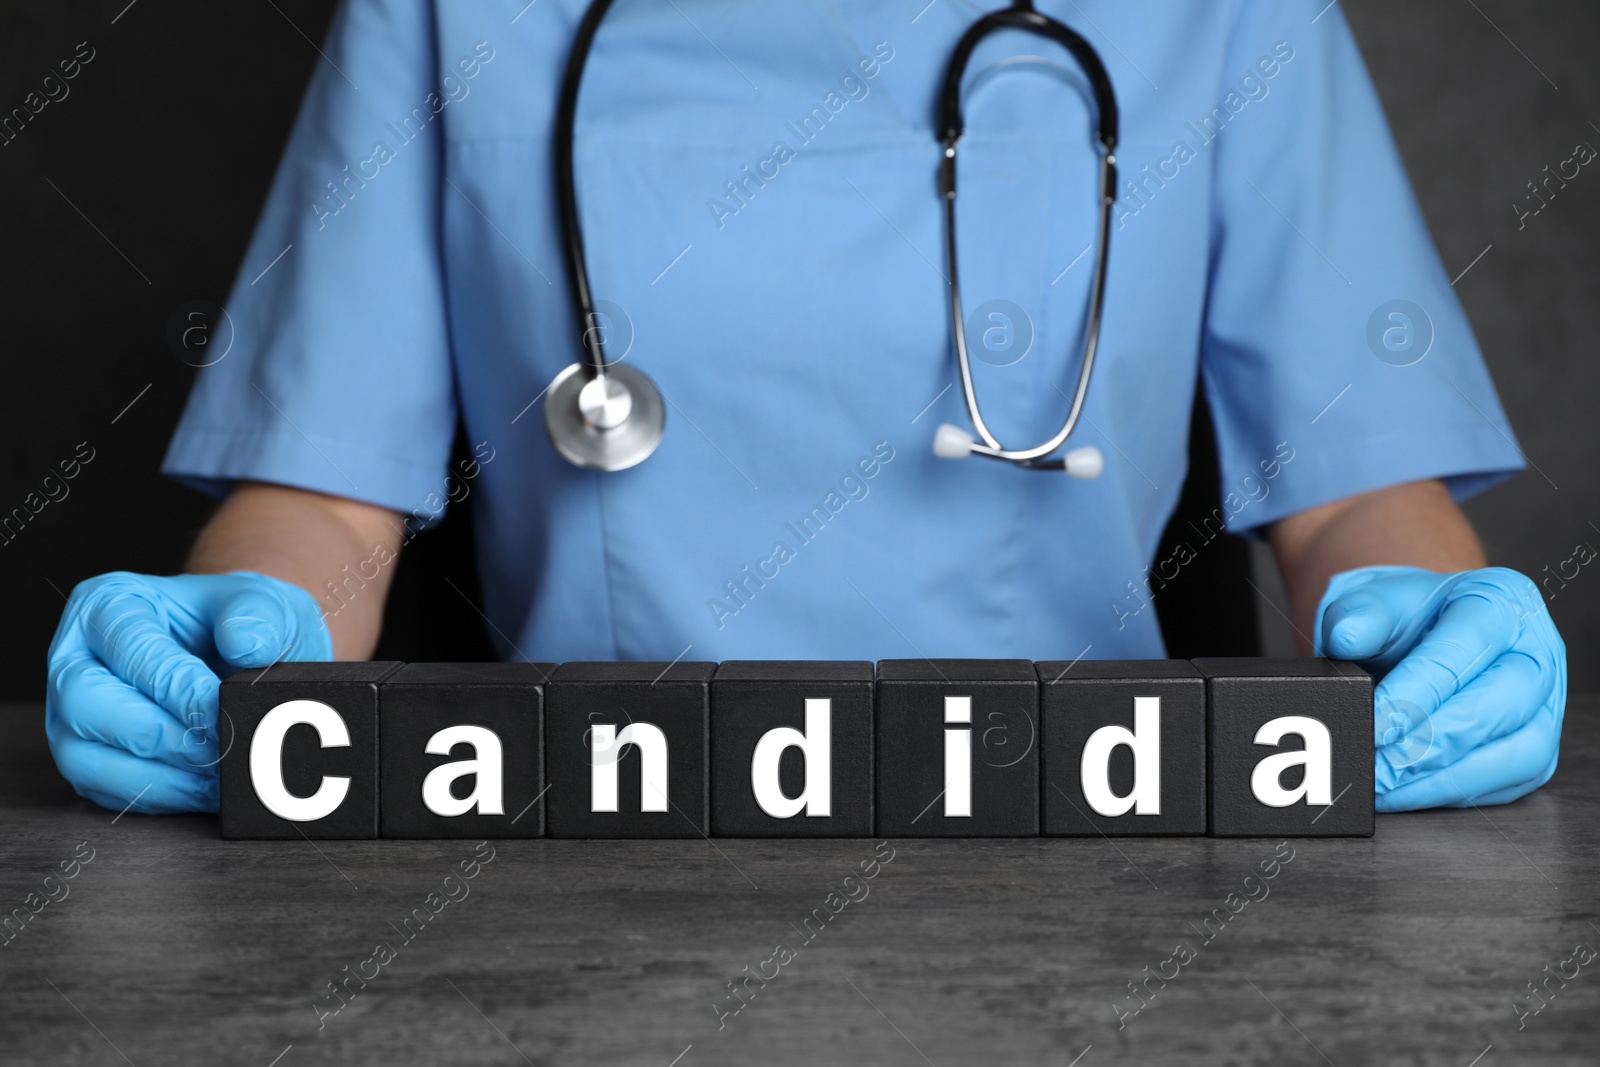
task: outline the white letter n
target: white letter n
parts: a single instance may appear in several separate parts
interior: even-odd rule
[[[591,812],[616,812],[618,808],[618,760],[628,744],[636,745],[640,751],[641,812],[664,812],[668,810],[668,746],[664,733],[654,724],[640,722],[627,725],[619,733],[614,724],[596,725],[590,728],[591,766]]]

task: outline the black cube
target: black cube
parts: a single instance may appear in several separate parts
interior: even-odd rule
[[[1030,836],[1039,834],[1038,680],[1033,663],[1027,660],[921,659],[878,662],[875,751],[878,836]]]
[[[709,695],[714,662],[566,662],[556,668],[546,689],[546,836],[570,838],[673,838],[709,836]]]
[[[1081,661],[1038,662],[1042,715],[1042,833],[1056,836],[1199,835],[1207,830],[1206,753],[1206,694],[1204,677],[1190,662],[1181,660]]]
[[[1212,836],[1371,836],[1374,831],[1374,732],[1373,679],[1354,663],[1307,657],[1274,659],[1217,658],[1192,661],[1206,678],[1208,695],[1209,823]]]
[[[748,837],[865,837],[873,835],[873,663],[865,661],[731,661],[720,664],[711,684],[711,798],[713,835]]]
[[[529,662],[419,663],[405,666],[384,680],[380,689],[379,734],[381,837],[418,839],[539,837],[544,833],[543,691],[555,664]]]
[[[226,839],[373,839],[379,835],[377,724],[380,683],[401,666],[391,662],[281,662],[267,668],[240,670],[221,685],[219,700],[219,738],[224,751],[219,763],[221,834]]]

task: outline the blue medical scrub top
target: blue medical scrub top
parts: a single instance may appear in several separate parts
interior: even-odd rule
[[[541,392],[581,352],[561,259],[550,153],[556,94],[582,0],[347,0],[336,16],[227,308],[232,346],[201,373],[164,464],[167,472],[215,493],[250,478],[368,501],[412,516],[408,531],[437,519],[447,499],[473,501],[486,613],[506,658],[1158,657],[1163,649],[1151,598],[1226,526],[1243,533],[1313,505],[1399,482],[1441,476],[1460,498],[1522,465],[1464,314],[1429,237],[1347,24],[1326,4],[1041,0],[1039,7],[1081,32],[1103,57],[1121,107],[1120,175],[1099,358],[1076,444],[1100,447],[1106,471],[1093,482],[930,453],[939,422],[967,425],[952,353],[936,174],[935,97],[952,48],[975,14],[962,2],[617,0],[592,49],[577,119],[576,173],[591,276],[611,350],[653,377],[668,400],[665,442],[642,466],[609,475],[573,468],[554,453],[542,427]],[[1093,257],[1096,169],[1090,96],[1068,53],[1010,30],[983,43],[968,68],[958,204],[963,294],[985,416],[1004,444],[1031,446],[1061,424],[1076,375]],[[1200,380],[1218,432],[1223,499],[1176,555],[1153,558],[1185,477],[1189,412]],[[481,462],[448,470],[457,417]]]

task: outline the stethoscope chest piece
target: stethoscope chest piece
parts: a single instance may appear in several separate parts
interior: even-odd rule
[[[544,407],[545,428],[554,447],[567,460],[580,467],[608,471],[625,470],[643,461],[655,451],[664,436],[665,411],[661,393],[647,375],[627,364],[613,364],[600,375],[592,375],[585,364],[579,361],[564,368],[548,387]]]

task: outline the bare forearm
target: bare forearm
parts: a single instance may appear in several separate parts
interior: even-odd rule
[[[378,641],[384,606],[399,549],[398,515],[385,509],[337,497],[274,485],[246,482],[238,486],[205,527],[191,552],[188,569],[195,574],[250,570],[293,583],[308,591],[318,602],[331,635],[336,659],[360,659],[370,656]]]
[[[1309,653],[1315,613],[1331,577],[1346,570],[1373,565],[1406,565],[1444,572],[1485,566],[1484,551],[1470,524],[1441,481],[1433,480],[1397,485],[1306,510],[1275,523],[1269,537],[1291,598],[1298,645],[1303,653]]]

